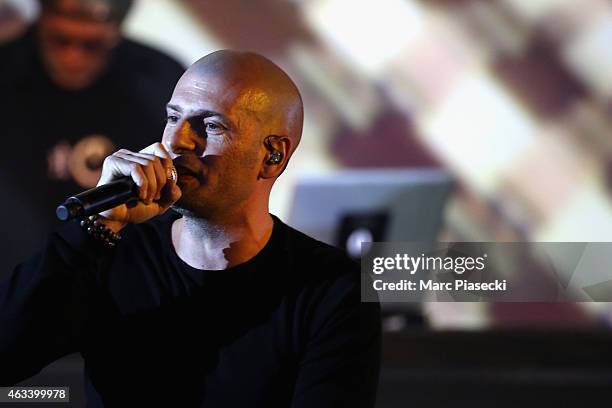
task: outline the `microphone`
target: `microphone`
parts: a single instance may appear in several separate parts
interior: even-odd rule
[[[57,207],[56,211],[56,215],[59,220],[65,221],[79,217],[87,216],[108,210],[123,204],[130,206],[135,205],[138,200],[138,185],[129,177],[123,177],[109,183],[91,189],[70,197]],[[175,167],[171,167],[168,172],[168,180],[172,181],[176,183],[178,175]]]

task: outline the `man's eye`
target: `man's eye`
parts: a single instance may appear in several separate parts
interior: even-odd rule
[[[173,124],[177,123],[179,118],[177,116],[173,115],[168,115],[167,118],[167,122]]]
[[[206,132],[213,133],[222,133],[224,130],[224,128],[216,123],[208,122],[209,123],[205,123],[205,126]]]

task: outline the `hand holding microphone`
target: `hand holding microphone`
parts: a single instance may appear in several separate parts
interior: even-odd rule
[[[63,220],[99,212],[107,226],[113,230],[118,231],[130,223],[140,223],[163,213],[175,202],[181,197],[181,192],[176,183],[176,170],[173,166],[171,156],[161,143],[156,143],[138,152],[133,152],[123,149],[116,152],[106,158],[103,165],[101,177],[96,188],[70,198],[57,209],[58,217]]]

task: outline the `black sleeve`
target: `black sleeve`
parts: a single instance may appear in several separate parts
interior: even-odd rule
[[[94,279],[97,270],[103,269],[112,256],[112,252],[93,239],[74,221],[60,231],[50,235],[41,253],[16,267],[8,279],[0,284],[0,386],[12,385],[35,374],[48,364],[65,355],[79,350],[79,343],[96,297]]]
[[[374,408],[380,367],[381,339],[380,303],[361,303],[358,267],[350,277],[346,275],[335,283],[317,303],[316,311],[312,315],[309,338],[306,350],[299,363],[297,379],[293,402],[293,408],[361,407],[366,408]]]

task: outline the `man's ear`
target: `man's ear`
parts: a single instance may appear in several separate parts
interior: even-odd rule
[[[278,177],[284,170],[287,164],[291,150],[291,142],[290,138],[283,136],[269,135],[264,140],[264,144],[266,151],[259,176],[261,178],[265,179]]]

